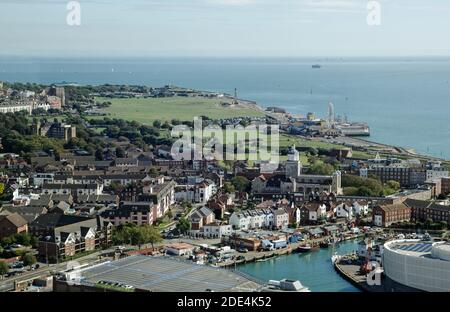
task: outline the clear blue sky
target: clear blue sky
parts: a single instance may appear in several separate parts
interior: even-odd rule
[[[320,56],[389,56],[450,55],[450,0],[381,0],[381,26],[369,27],[366,22],[366,0],[80,0],[82,25],[78,27],[71,27],[66,24],[66,0],[0,0],[0,55],[39,56],[83,56],[98,57],[137,56],[141,57],[158,56],[282,56],[297,57]]]

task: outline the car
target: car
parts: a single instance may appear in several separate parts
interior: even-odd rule
[[[123,252],[125,249],[125,247],[123,246],[117,246],[115,249],[116,252]]]
[[[237,251],[241,253],[247,253],[248,251],[248,249],[244,248],[239,248]]]
[[[24,267],[24,263],[21,261],[17,261],[15,262],[10,266],[14,269],[19,269]]]

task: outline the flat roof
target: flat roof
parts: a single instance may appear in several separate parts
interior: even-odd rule
[[[391,246],[390,244],[391,249],[396,251],[397,252],[402,254],[406,254],[414,256],[421,256],[430,255],[431,253],[433,243],[432,242],[404,241],[400,241],[398,242],[394,242]]]
[[[153,257],[140,255],[137,255],[110,262],[86,269],[80,271],[81,279],[81,284],[85,283],[90,285],[95,284],[102,280],[121,283],[133,286],[136,288],[156,292],[203,292],[209,289],[216,292],[224,292],[255,291],[261,289],[263,283],[237,272],[213,267],[205,265],[201,265],[165,256],[159,256]]]

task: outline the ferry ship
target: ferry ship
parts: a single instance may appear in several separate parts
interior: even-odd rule
[[[348,136],[370,136],[370,130],[369,126],[365,123],[341,123],[343,124],[338,124],[337,123],[336,128],[340,130],[343,135]]]

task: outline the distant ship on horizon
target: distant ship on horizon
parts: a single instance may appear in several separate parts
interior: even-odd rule
[[[313,69],[317,69],[321,68],[321,65],[319,64],[313,64],[312,67]]]

